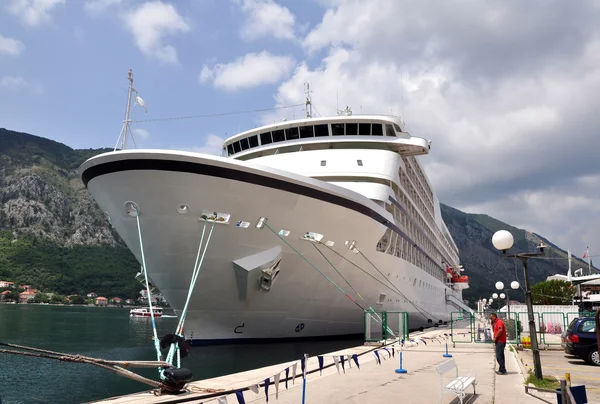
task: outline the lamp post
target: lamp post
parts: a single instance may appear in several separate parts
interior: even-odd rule
[[[504,289],[504,283],[500,281],[496,282],[495,286],[498,291],[502,291],[507,293],[502,293],[498,296],[502,299],[506,298],[507,312],[507,316],[510,320],[510,305],[509,300],[508,289]],[[513,281],[510,285],[512,290],[517,290],[520,286],[520,285],[517,281]]]
[[[506,252],[514,245],[514,239],[511,233],[505,230],[499,230],[492,236],[492,243],[496,249],[502,251],[504,258],[516,258],[520,260],[523,265],[525,284],[525,288],[529,327],[534,365],[534,370],[536,378],[543,379],[539,349],[538,345],[533,312],[533,304],[527,265],[528,259],[545,255],[544,252],[545,245],[541,242],[538,246],[539,252],[531,253],[519,253],[507,255]]]

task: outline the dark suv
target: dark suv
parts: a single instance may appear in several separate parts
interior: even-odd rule
[[[569,325],[566,331],[566,338],[565,353],[577,356],[583,359],[590,364],[597,366],[600,366],[600,356],[598,350],[598,345],[595,330],[595,321],[594,317],[581,317],[579,318],[575,318]]]

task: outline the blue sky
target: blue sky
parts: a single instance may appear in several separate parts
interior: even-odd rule
[[[285,10],[270,2],[247,2],[208,0],[153,1],[119,0],[61,1],[23,2],[24,7],[17,11],[20,1],[0,7],[0,36],[18,41],[17,51],[0,53],[0,77],[4,77],[4,86],[0,87],[0,125],[56,140],[76,148],[114,146],[119,133],[126,103],[127,70],[133,68],[136,88],[149,109],[147,116],[137,107],[133,119],[173,117],[274,107],[278,82],[240,83],[224,90],[198,79],[203,67],[229,63],[247,54],[267,52],[275,57],[288,58],[282,73],[289,74],[303,53],[301,44],[285,32],[296,33],[320,21],[322,9],[317,2],[306,2],[307,7],[294,7],[293,1],[284,2],[294,14],[294,21],[273,34],[276,23],[263,31],[251,27],[253,20],[252,10],[269,4],[277,10]],[[250,114],[159,123],[136,124],[133,128],[147,130],[148,136],[136,136],[137,146],[169,148],[202,148],[210,134],[224,138],[261,122],[258,114]],[[48,8],[37,9],[39,18],[27,13],[26,6],[36,10],[36,6]],[[265,58],[259,58],[257,65],[265,64]],[[174,53],[163,50],[168,46]]]
[[[543,235],[580,256],[589,244],[592,255],[600,251],[600,164],[597,154],[600,147],[600,0],[569,2],[558,0],[368,0],[1,0],[0,5],[0,126],[57,140],[75,148],[113,147],[120,132],[125,107],[128,69],[134,70],[136,87],[149,108],[147,116],[137,107],[133,119],[172,117],[278,107],[304,102],[303,84],[310,81],[315,115],[335,115],[338,107],[350,106],[354,112],[400,114],[411,134],[432,140],[431,154],[420,159],[441,201],[468,212],[484,213]],[[302,107],[255,114],[134,125],[138,146],[218,153],[224,138],[261,124],[303,116]]]

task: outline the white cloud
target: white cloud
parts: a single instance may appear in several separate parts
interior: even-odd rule
[[[85,11],[91,14],[99,14],[103,12],[109,8],[115,6],[119,6],[126,0],[89,0],[85,2],[84,7]]]
[[[27,87],[30,85],[23,77],[19,76],[4,76],[0,78],[0,87],[11,90],[15,90]]]
[[[12,56],[17,56],[21,54],[24,49],[24,45],[21,41],[11,38],[5,37],[0,34],[0,54],[6,54]]]
[[[12,0],[8,6],[8,11],[19,18],[25,23],[32,26],[36,26],[51,21],[51,13],[56,7],[56,6],[65,4],[65,0]]]
[[[273,84],[280,81],[289,75],[295,64],[294,58],[290,56],[281,56],[273,55],[266,51],[259,53],[250,53],[227,64],[217,64],[213,67],[204,66],[199,75],[200,82],[207,82],[212,81],[215,87],[228,91],[249,88],[264,84]]]
[[[277,106],[301,103],[304,99],[303,82],[311,82],[313,114],[336,115],[336,93],[340,108],[350,105],[354,112],[402,115],[411,134],[433,140],[431,154],[420,158],[441,200],[455,207],[492,215],[515,225],[526,225],[552,240],[575,247],[583,238],[600,245],[600,235],[590,230],[600,227],[600,217],[595,206],[600,206],[600,189],[597,174],[600,164],[595,155],[600,145],[597,132],[600,122],[596,109],[600,102],[600,28],[596,22],[600,17],[600,9],[584,7],[570,8],[560,2],[552,4],[528,3],[528,11],[512,2],[461,1],[459,6],[454,2],[419,2],[408,8],[393,0],[331,2],[333,8],[325,12],[322,22],[306,35],[303,44],[308,52],[323,51],[326,55],[320,62],[300,63],[290,78],[280,85],[275,95]],[[292,117],[290,110],[262,116],[263,124]]]
[[[177,52],[175,48],[171,45],[164,44],[163,41],[166,36],[184,33],[190,30],[189,25],[171,4],[166,4],[161,1],[154,1],[145,3],[133,10],[125,13],[123,17],[127,28],[133,35],[137,46],[146,56],[155,58],[165,63],[173,64],[178,62]]]
[[[133,133],[138,139],[145,140],[149,139],[150,135],[150,134],[147,130],[140,128],[134,128],[132,131]]]
[[[296,19],[289,9],[276,3],[272,0],[235,0],[246,16],[246,20],[240,31],[240,35],[243,40],[250,41],[265,37],[273,37],[279,39],[284,39],[291,40],[295,39],[294,28]]]
[[[185,150],[194,152],[199,153],[221,156],[222,150],[222,145],[225,139],[213,134],[208,134],[205,138],[205,143],[201,146],[194,146],[183,149]]]
[[[0,90],[4,89],[9,91],[26,90],[35,95],[43,94],[43,88],[39,84],[31,83],[25,79],[21,76],[2,76],[0,79]]]

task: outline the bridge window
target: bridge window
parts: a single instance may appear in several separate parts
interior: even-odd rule
[[[264,145],[272,143],[271,133],[269,132],[265,133],[260,134],[261,144],[262,145]]]
[[[234,151],[235,153],[239,153],[241,150],[240,144],[239,141],[238,142],[234,142],[233,145]]]
[[[308,138],[313,137],[313,126],[304,126],[299,128],[300,132],[300,138]]]
[[[329,136],[328,124],[325,124],[314,125],[315,137],[328,136]]]
[[[402,131],[398,124],[395,123],[393,124],[396,131],[398,132],[402,132]]]
[[[320,165],[322,166],[326,166],[326,160],[321,160]]]
[[[227,147],[228,155],[230,156],[234,154],[234,151],[232,143],[231,145],[230,143]]]
[[[298,127],[295,127],[291,128],[285,129],[286,140],[294,140],[299,138],[299,134]]]
[[[242,150],[246,150],[249,149],[249,143],[247,138],[243,138],[245,139],[240,139],[240,142]]]
[[[336,124],[331,124],[332,134],[332,136],[343,136],[344,134],[344,125],[343,123],[340,123]]]
[[[359,166],[363,166],[363,164],[362,160],[357,160],[358,167]]]
[[[257,135],[253,135],[248,138],[249,142],[250,148],[258,147],[258,137]]]
[[[369,123],[360,123],[359,126],[359,132],[358,134],[362,136],[370,136],[371,134],[371,124]]]
[[[358,135],[358,124],[356,123],[346,123],[346,135]]]
[[[383,136],[382,125],[380,124],[373,124],[372,127],[372,135],[375,136]]]
[[[386,129],[386,136],[391,136],[395,137],[396,135],[392,125],[388,124],[385,125]]]
[[[272,132],[273,142],[280,142],[285,140],[284,134],[284,130],[282,129],[280,130],[276,130]]]

